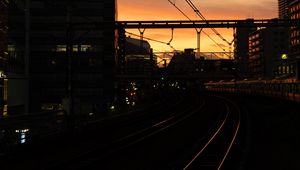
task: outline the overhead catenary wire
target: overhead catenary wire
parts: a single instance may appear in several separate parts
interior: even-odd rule
[[[168,46],[174,50],[175,52],[176,50],[172,45],[171,46],[169,42],[165,42],[151,38],[145,37],[143,37],[143,39],[155,42],[167,45]],[[141,36],[131,32],[125,31],[127,34],[138,37],[142,37]]]
[[[188,4],[193,10],[202,20],[206,21],[206,19],[196,6],[194,4],[191,0],[185,0]],[[231,44],[232,44],[234,40],[233,40],[230,42],[223,37],[215,28],[211,28],[214,33],[222,40],[226,42],[227,44],[231,46]]]
[[[190,21],[192,21],[179,7],[173,2],[170,0],[168,0],[170,4],[171,4],[183,15]],[[197,32],[201,32],[199,31],[201,30],[195,27],[195,29]]]
[[[175,3],[170,0],[167,1],[171,4],[183,15],[190,21],[193,21],[184,13],[185,12],[181,10]],[[202,30],[203,35],[204,34],[211,40],[220,48],[224,51],[226,51],[223,47],[212,38],[209,34]],[[195,30],[198,32],[196,33],[200,32],[200,29],[199,29],[195,27]]]
[[[170,29],[172,30],[171,37],[171,38],[167,44],[170,45],[170,44],[173,40],[174,34],[174,28]]]

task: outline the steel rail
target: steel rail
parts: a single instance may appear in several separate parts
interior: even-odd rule
[[[141,129],[139,129],[125,136],[121,136],[118,138],[112,141],[111,145],[109,145],[103,150],[101,155],[97,155],[96,159],[92,156],[93,157],[89,157],[95,152],[95,148],[87,151],[70,159],[69,161],[80,160],[84,157],[91,163],[96,162],[110,156],[110,155],[118,153],[121,150],[143,141],[148,138],[165,130],[183,121],[194,114],[198,112],[205,104],[205,100],[203,100],[203,101],[196,109],[191,107],[192,108],[188,108],[181,112],[174,115],[170,115],[169,117],[153,122],[145,127]],[[193,109],[194,111],[192,112],[189,110]],[[190,113],[188,114],[184,114],[188,112]],[[60,166],[58,163],[56,166]]]
[[[220,134],[221,130],[225,128],[225,124],[229,121],[228,118],[230,114],[233,114],[230,111],[229,103],[233,105],[238,112],[238,122],[235,128],[234,129],[234,133],[231,139],[229,144],[226,149],[226,151],[220,162],[216,167],[217,167],[217,170],[220,170],[223,166],[226,159],[229,153],[230,152],[238,134],[240,127],[240,122],[241,114],[239,109],[238,106],[231,101],[225,98],[218,96],[217,97],[227,101],[223,103],[227,104],[226,105],[226,115],[224,119],[217,129],[215,130],[209,139],[196,155],[189,161],[183,169],[184,170],[185,170],[189,169],[192,165],[192,164],[196,162],[200,155],[202,155],[204,151],[206,151],[212,142],[216,140],[216,137]]]
[[[111,150],[109,154],[115,153],[121,149],[126,148],[130,146],[138,143],[148,138],[165,130],[185,120],[189,117],[190,117],[199,111],[205,104],[205,100],[204,99],[200,106],[199,105],[196,109],[192,108],[188,108],[188,109],[182,112],[161,121],[157,122],[156,122],[148,127],[145,128],[133,133],[126,136],[117,140],[116,140],[112,142],[116,144],[119,143],[124,143],[124,141],[128,140],[132,140],[119,148],[114,148],[114,150]],[[185,115],[184,113],[186,113],[188,112],[190,113]],[[193,109],[193,111],[190,111],[190,109]]]
[[[229,108],[227,104],[226,106],[227,110],[226,112],[226,116],[219,127],[217,129],[213,134],[208,141],[201,149],[192,159],[183,169],[183,170],[187,170],[194,162],[203,152],[208,146],[215,138],[219,133],[223,127],[225,123],[227,120],[229,113]]]
[[[224,156],[217,169],[218,170],[220,170],[222,167],[229,153],[232,148],[233,144],[236,140],[236,138],[240,129],[241,119],[241,112],[238,106],[233,102],[227,99],[222,97],[224,99],[231,103],[235,108],[238,112],[238,123],[234,133],[234,135],[231,141],[229,146],[228,147]]]

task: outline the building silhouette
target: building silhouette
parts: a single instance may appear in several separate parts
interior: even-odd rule
[[[237,64],[237,72],[239,76],[240,77],[244,77],[248,75],[249,71],[248,72],[249,53],[249,41],[248,43],[249,38],[249,34],[255,31],[257,29],[253,27],[244,27],[246,28],[239,27],[241,28],[237,28],[234,34],[234,58]],[[253,23],[253,19],[248,19],[246,22],[249,24]]]
[[[291,0],[278,0],[278,13],[279,19],[289,19],[289,1]]]
[[[251,76],[252,77],[268,78],[272,78],[282,76],[289,76],[293,74],[293,68],[290,64],[290,61],[286,58],[288,51],[288,28],[283,28],[271,27],[269,28],[263,28],[249,34],[249,60],[248,69]]]
[[[89,27],[89,25],[95,22],[115,21],[117,16],[116,9],[116,1],[106,0],[99,1],[61,0],[37,0],[33,1],[28,0],[24,1],[12,1],[10,7],[10,21],[9,40],[10,56],[9,70],[11,77],[17,78],[9,80],[11,97],[10,102],[10,114],[26,112],[38,112],[42,110],[48,110],[63,109],[78,114],[87,114],[93,112],[101,112],[114,98],[114,77],[116,52],[116,45],[117,33],[114,29],[114,24],[108,25],[104,28]],[[21,93],[15,94],[16,90]]]
[[[189,49],[185,49],[184,52],[180,53],[176,53],[172,58],[167,68],[168,74],[173,75],[188,75],[195,72],[195,61],[196,61],[194,49],[187,48]]]
[[[7,30],[8,29],[7,22],[7,11],[8,1],[4,0],[0,0],[0,46],[0,117],[7,114],[7,81],[6,77],[7,73]]]
[[[290,49],[291,57],[295,59],[298,58],[300,58],[300,27],[298,26],[294,27],[292,27],[290,31],[290,38],[291,44]],[[291,0],[289,6],[289,13],[290,19],[300,19],[300,0]]]
[[[126,74],[145,75],[150,75],[153,70],[155,66],[154,66],[156,62],[156,58],[152,56],[151,48],[149,42],[145,41],[140,42],[142,41],[139,39],[135,39],[127,36],[126,41],[126,50],[125,48],[126,53],[125,60],[126,64],[125,71]]]

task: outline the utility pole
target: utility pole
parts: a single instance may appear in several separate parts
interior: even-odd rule
[[[197,52],[200,56],[200,36],[203,28],[200,28],[200,30],[196,29],[197,33]]]
[[[146,29],[141,29],[143,30],[139,29],[140,35],[140,49],[143,50],[143,43],[144,33]]]
[[[24,86],[25,90],[25,114],[29,114],[29,99],[30,101],[29,92],[30,88],[29,75],[29,66],[30,48],[30,0],[26,0],[25,3],[25,39],[25,54],[24,58],[25,66],[25,88]]]
[[[164,68],[166,71],[167,65],[166,59],[163,59],[164,63]]]
[[[73,29],[71,21],[71,10],[69,6],[67,8],[67,21],[66,40],[66,51],[67,69],[67,97],[65,102],[66,104],[65,108],[69,117],[70,124],[70,128],[73,128],[75,122],[75,117],[73,107],[73,99],[72,72],[72,65],[73,61],[72,59],[73,41]]]

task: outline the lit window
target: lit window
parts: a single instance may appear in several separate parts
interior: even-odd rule
[[[78,45],[73,45],[73,52],[78,52]]]
[[[16,45],[8,45],[8,52],[12,52],[16,51],[15,46]]]
[[[56,47],[56,51],[59,52],[66,52],[66,45],[57,45]]]
[[[4,105],[3,108],[3,116],[8,116],[7,107],[7,105]]]
[[[80,48],[81,46],[80,51],[90,51],[91,49],[91,45],[81,45]]]
[[[282,66],[278,66],[280,67],[278,68],[280,75],[282,72]]]
[[[287,73],[286,72],[286,67],[284,65],[282,69],[283,74]]]

